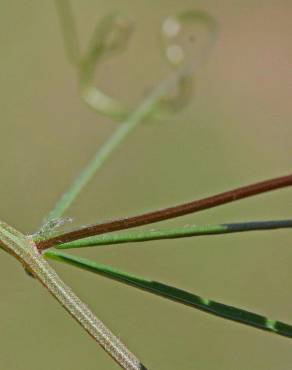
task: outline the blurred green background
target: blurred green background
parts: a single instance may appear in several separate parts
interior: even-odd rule
[[[142,124],[114,154],[67,213],[74,218],[74,225],[81,225],[146,211],[209,195],[241,185],[291,172],[292,103],[292,50],[291,1],[253,0],[222,1],[208,0],[111,1],[75,0],[72,4],[77,21],[82,44],[86,45],[97,21],[112,10],[121,10],[135,20],[135,33],[127,51],[99,68],[98,83],[102,89],[127,102],[137,101],[137,96],[143,96],[169,69],[161,57],[158,36],[162,19],[186,9],[202,9],[210,12],[220,23],[220,37],[208,63],[200,69],[196,79],[196,89],[193,101],[184,111],[163,122]],[[23,1],[9,0],[0,3],[0,37],[1,171],[0,200],[1,218],[26,233],[34,232],[58,198],[117,125],[89,110],[78,96],[75,72],[66,59],[54,1]],[[285,370],[292,367],[292,341],[201,313],[177,304],[67,266],[54,264],[59,273],[92,308],[129,346],[143,361],[149,369],[199,370]],[[167,241],[83,250],[79,254],[133,273],[165,282],[215,300],[261,313],[273,318],[292,323],[291,273],[291,231],[281,231]],[[0,285],[1,298],[0,303],[0,370],[28,369],[85,370],[118,368],[36,281],[26,276],[19,264],[8,255],[1,253]],[[286,189],[158,225],[164,226],[291,217],[291,190]]]

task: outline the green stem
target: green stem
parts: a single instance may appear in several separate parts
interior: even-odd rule
[[[96,342],[102,346],[121,367],[125,369],[138,370],[145,369],[144,367],[134,354],[131,353],[126,347],[92,312],[75,294],[62,280],[56,273],[39,252],[31,237],[27,237],[4,222],[0,221],[0,246],[9,253],[20,261],[23,265],[33,276],[39,280],[42,284],[52,295],[91,336]]]
[[[193,226],[189,226],[165,230],[155,230],[125,233],[107,234],[84,238],[56,246],[57,249],[63,249],[80,248],[92,246],[99,246],[126,243],[133,243],[163,239],[172,239],[189,237],[232,233],[253,231],[292,228],[292,220],[278,220],[276,221],[261,221],[237,223],[220,224],[214,225]]]
[[[97,152],[93,158],[68,189],[57,203],[54,208],[47,217],[44,223],[46,223],[54,219],[61,217],[77,197],[82,190],[92,178],[121,142],[128,136],[131,131],[149,115],[161,98],[172,86],[176,84],[180,74],[178,73],[159,85],[142,103],[142,104],[131,113],[126,121],[119,126],[119,127],[108,140]]]
[[[66,263],[88,271],[93,272],[106,277],[135,287],[168,299],[175,301],[223,318],[229,320],[274,333],[286,337],[292,338],[292,326],[282,322],[266,318],[266,317],[252,312],[210,300],[177,288],[156,281],[141,277],[136,276],[113,268],[109,266],[104,265],[79,257],[70,255],[57,251],[50,250],[43,254],[48,258]]]

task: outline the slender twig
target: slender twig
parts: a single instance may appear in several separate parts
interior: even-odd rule
[[[131,28],[126,20],[115,14],[105,17],[97,26],[92,38],[86,55],[81,57],[80,54],[76,26],[72,13],[70,4],[68,0],[55,0],[59,16],[66,50],[68,57],[77,69],[80,80],[81,95],[88,104],[100,113],[114,117],[126,117],[121,126],[98,151],[92,160],[73,183],[69,189],[56,204],[54,208],[43,222],[46,223],[54,219],[61,217],[76,198],[81,191],[114,150],[139,123],[155,111],[158,106],[162,108],[161,100],[174,86],[180,90],[185,81],[188,80],[198,66],[205,60],[208,53],[211,49],[217,36],[218,29],[216,20],[207,13],[200,11],[184,12],[179,17],[181,21],[197,21],[202,22],[207,28],[210,33],[209,41],[195,60],[179,68],[170,79],[160,84],[141,104],[138,108],[132,110],[124,109],[123,105],[94,87],[92,82],[97,61],[99,60],[101,55],[109,49],[123,48],[129,36]],[[107,38],[112,31],[116,31],[114,40],[105,42]]]
[[[37,245],[40,250],[44,250],[50,247],[80,239],[86,237],[135,227],[165,220],[212,208],[221,205],[270,191],[290,186],[292,185],[292,175],[288,175],[256,183],[229,191],[205,198],[186,203],[172,207],[154,211],[140,215],[116,220],[77,229],[45,240],[41,240],[37,242]]]
[[[87,332],[94,338],[96,342],[102,346],[104,350],[108,352],[111,357],[124,369],[138,370],[145,369],[144,367],[134,354],[131,353],[126,347],[93,313],[75,294],[61,279],[38,251],[32,239],[19,232],[5,223],[0,221],[0,245],[9,253],[18,259],[30,273],[40,281],[43,285]]]
[[[122,123],[116,131],[112,134],[108,140],[97,152],[93,158],[68,189],[57,203],[54,208],[45,219],[44,224],[51,220],[61,217],[98,170],[110,156],[117,147],[128,135],[140,123],[153,111],[160,100],[166,93],[170,89],[177,84],[177,82],[186,72],[185,68],[179,71],[163,82],[158,85],[146,99],[130,114],[126,121]]]
[[[186,291],[157,281],[127,273],[116,269],[110,266],[103,265],[90,260],[85,259],[78,256],[74,256],[57,251],[50,250],[45,252],[45,256],[51,259],[63,262],[74,266],[135,287],[156,295],[169,299],[219,317],[259,329],[271,332],[285,337],[292,338],[292,326],[283,322],[273,320],[261,315],[232,306],[227,305],[211,300],[202,297]]]
[[[163,239],[169,239],[186,238],[198,236],[219,235],[232,233],[269,230],[292,228],[292,220],[274,220],[272,221],[257,221],[237,223],[219,224],[215,225],[189,226],[164,230],[155,230],[139,231],[128,233],[107,234],[89,237],[63,244],[57,246],[57,249],[65,249],[80,248],[92,246],[100,246],[127,243],[133,243],[158,240]]]

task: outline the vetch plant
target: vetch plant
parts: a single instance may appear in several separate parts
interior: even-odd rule
[[[63,252],[63,250],[90,247],[100,247],[125,243],[138,243],[161,239],[175,239],[200,236],[292,228],[292,220],[276,220],[230,223],[211,225],[197,225],[167,229],[160,229],[145,231],[128,231],[120,233],[115,232],[155,223],[209,209],[246,198],[275,190],[284,188],[292,185],[292,174],[260,182],[194,201],[138,215],[77,228],[63,233],[58,231],[58,227],[69,220],[64,214],[87,184],[109,157],[114,150],[134,128],[147,119],[160,119],[182,107],[191,96],[193,74],[206,58],[213,44],[217,34],[217,24],[210,15],[202,11],[187,11],[175,17],[170,17],[164,22],[162,42],[165,48],[167,60],[173,65],[174,71],[169,78],[158,85],[137,107],[131,108],[102,92],[94,84],[95,71],[99,62],[121,50],[127,45],[132,28],[128,20],[119,14],[114,14],[106,17],[98,24],[86,52],[82,54],[79,47],[76,29],[69,2],[65,0],[55,0],[60,18],[68,58],[76,70],[78,78],[81,97],[92,109],[119,122],[117,130],[99,150],[93,158],[49,213],[40,229],[32,235],[26,236],[4,222],[0,222],[0,247],[19,260],[26,270],[42,284],[109,355],[124,369],[147,369],[142,363],[94,314],[61,279],[46,260],[51,259],[66,263],[71,265],[143,290],[219,317],[290,338],[292,337],[292,325],[277,321],[258,314],[211,300],[160,282],[121,271],[109,266]],[[208,36],[197,50],[196,58],[189,57],[183,47],[174,41],[181,29],[187,23],[200,24]],[[143,363],[147,364],[147,359],[143,359]]]

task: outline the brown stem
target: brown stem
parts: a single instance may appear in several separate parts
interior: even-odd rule
[[[211,208],[245,198],[281,188],[287,187],[292,185],[292,175],[284,176],[245,186],[209,197],[197,200],[179,205],[127,218],[124,218],[73,230],[64,234],[45,240],[40,241],[36,243],[39,250],[44,250],[53,246],[79,239],[91,236],[119,230],[127,229],[177,217],[188,214]]]

